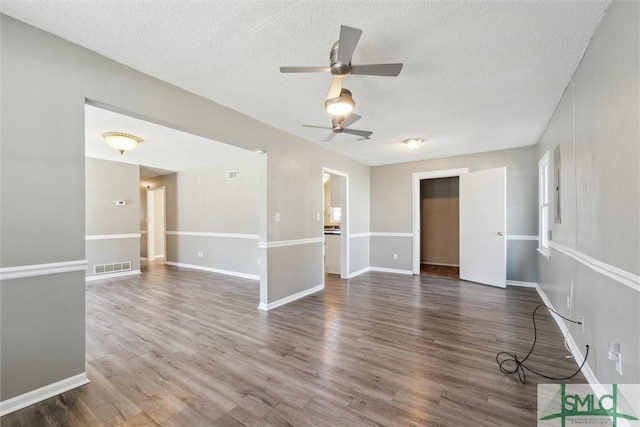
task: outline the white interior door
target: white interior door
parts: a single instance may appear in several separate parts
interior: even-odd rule
[[[506,167],[504,167],[460,175],[459,189],[460,201],[460,279],[501,287],[506,287]]]

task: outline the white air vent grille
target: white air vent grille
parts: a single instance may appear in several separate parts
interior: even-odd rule
[[[105,274],[116,273],[126,271],[131,271],[131,263],[129,260],[124,262],[112,263],[108,264],[94,265],[94,275]]]
[[[236,180],[237,178],[237,170],[226,171],[226,180]]]

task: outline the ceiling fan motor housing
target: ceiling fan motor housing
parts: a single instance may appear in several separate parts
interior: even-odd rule
[[[346,76],[351,73],[351,69],[350,64],[344,64],[337,61],[338,54],[339,48],[339,41],[334,43],[330,52],[330,64],[331,74],[335,76]]]

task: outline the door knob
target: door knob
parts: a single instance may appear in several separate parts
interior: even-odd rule
[[[505,234],[501,231],[500,231],[496,233],[500,236],[503,236]]]

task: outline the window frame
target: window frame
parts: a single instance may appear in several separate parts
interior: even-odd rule
[[[538,246],[537,250],[548,259],[550,258],[549,237],[550,224],[549,217],[549,195],[550,159],[550,155],[549,151],[546,151],[538,163],[538,207]]]

